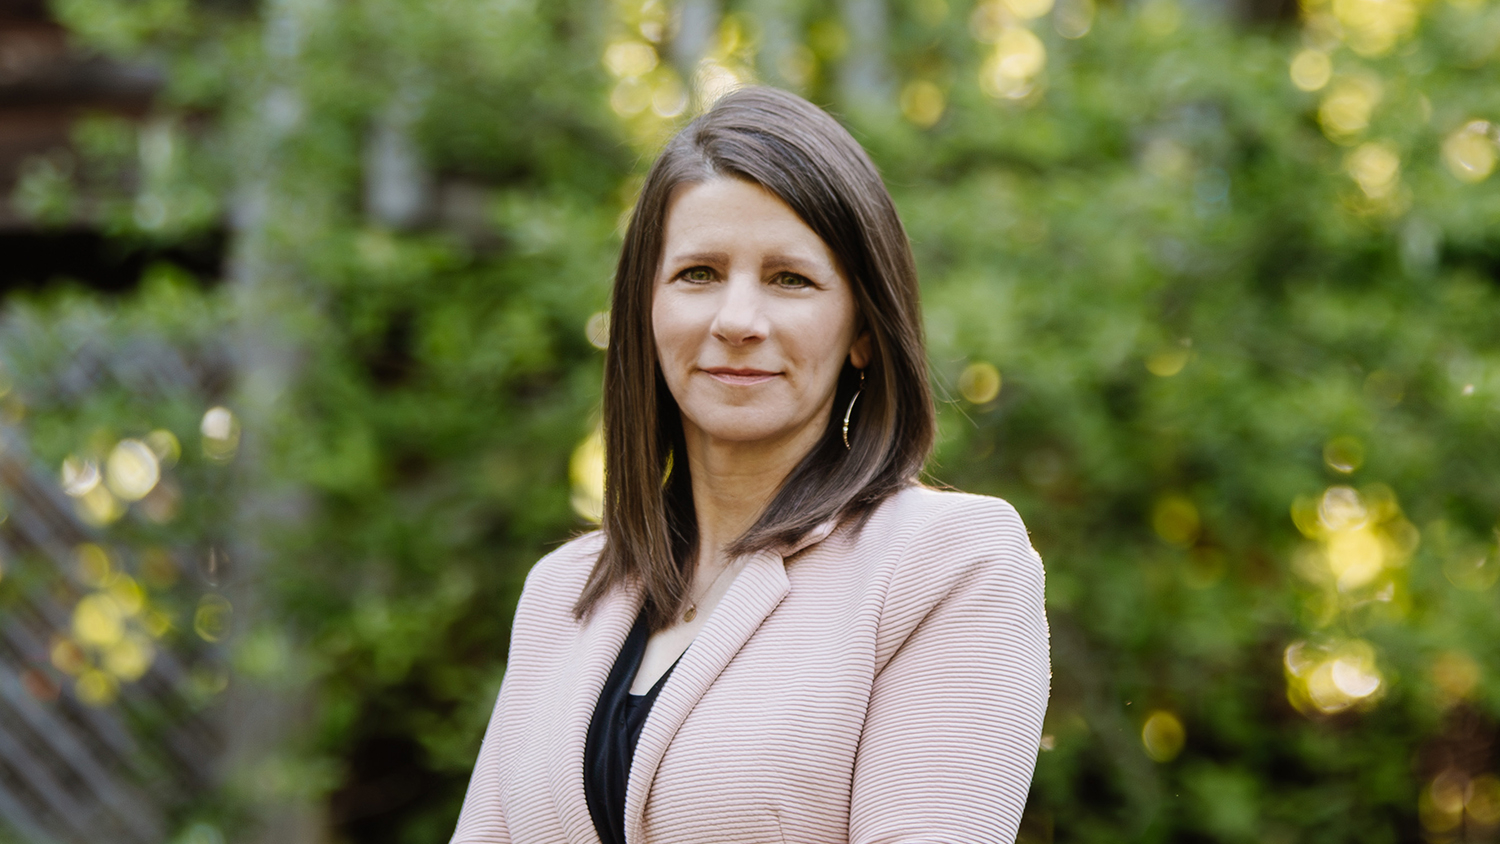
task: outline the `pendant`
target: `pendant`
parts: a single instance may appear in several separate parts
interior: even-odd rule
[[[696,616],[696,606],[690,606],[684,614],[683,619],[684,622],[691,622]]]

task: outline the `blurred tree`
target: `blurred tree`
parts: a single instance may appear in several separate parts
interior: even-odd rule
[[[58,0],[54,7],[79,38],[125,58],[150,52],[169,67],[157,127],[184,153],[120,193],[122,237],[148,222],[183,235],[229,216],[245,439],[234,471],[242,508],[231,524],[263,565],[257,610],[239,633],[246,681],[311,689],[309,731],[226,791],[240,801],[325,800],[333,836],[357,842],[434,841],[449,833],[504,664],[510,612],[528,565],[586,523],[599,484],[594,442],[603,314],[619,228],[653,149],[718,90],[761,74],[844,112],[887,176],[919,254],[934,375],[947,392],[933,479],[1015,502],[1048,566],[1056,683],[1024,840],[1480,841],[1500,830],[1496,740],[1500,476],[1499,198],[1489,180],[1497,162],[1499,7],[1486,1],[1306,0],[1299,23],[1268,31],[1164,0],[1100,9],[1090,0],[883,3],[880,25],[849,23],[861,3],[611,4],[505,2],[211,3]],[[86,432],[63,409],[30,417],[39,452],[57,466]]]

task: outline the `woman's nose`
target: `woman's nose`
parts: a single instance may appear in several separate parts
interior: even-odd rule
[[[762,299],[763,293],[757,279],[731,277],[728,283],[724,285],[711,330],[715,337],[731,345],[739,345],[765,338],[768,328]]]

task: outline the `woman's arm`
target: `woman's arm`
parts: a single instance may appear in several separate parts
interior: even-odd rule
[[[484,738],[451,844],[510,844],[511,840],[500,799],[500,726],[503,722],[505,691],[503,682],[502,688]]]
[[[1012,841],[1019,825],[1034,768],[1050,682],[1048,635],[1043,603],[1043,571],[1020,521],[1008,504],[995,499],[973,499],[977,503],[941,517],[915,538],[910,554],[893,580],[881,626],[906,634],[875,678],[854,771],[850,816],[850,844],[902,844]]]

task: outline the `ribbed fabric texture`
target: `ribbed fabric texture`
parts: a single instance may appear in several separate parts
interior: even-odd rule
[[[1013,842],[1034,768],[1050,680],[1042,566],[1013,507],[998,499],[913,487],[883,503],[862,529],[817,530],[795,547],[750,558],[662,689],[637,745],[627,793],[626,836],[630,844],[815,844],[943,844]],[[603,541],[591,533],[546,556],[530,573],[516,616],[506,674],[452,841],[598,844],[583,793],[583,751],[587,727],[603,683],[641,606],[639,591],[625,588],[610,596],[581,624],[570,613]]]

